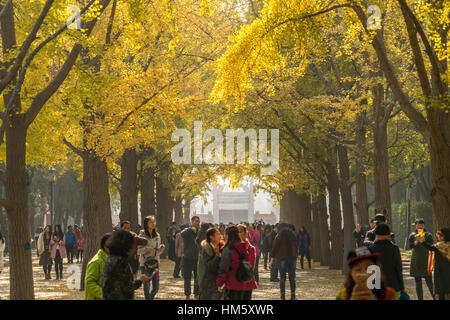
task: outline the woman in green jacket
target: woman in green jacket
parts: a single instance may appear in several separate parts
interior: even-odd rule
[[[109,250],[105,244],[107,240],[112,236],[109,232],[102,237],[101,242],[101,248],[93,258],[89,262],[87,266],[85,280],[85,300],[102,300],[102,278],[103,268],[109,254]]]

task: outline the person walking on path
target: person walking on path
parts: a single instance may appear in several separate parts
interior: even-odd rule
[[[183,270],[183,239],[181,235],[181,231],[185,229],[187,227],[185,225],[181,225],[179,231],[178,229],[175,238],[175,253],[176,257],[173,275],[174,278],[180,278],[180,271]]]
[[[143,246],[138,246],[137,252],[139,256],[139,262],[141,273],[151,278],[152,284],[152,289],[150,293],[150,283],[144,283],[144,292],[145,300],[153,300],[159,289],[159,274],[160,254],[165,250],[165,245],[161,243],[161,239],[160,235],[157,231],[156,224],[156,220],[155,216],[147,216],[143,221],[144,230],[140,232],[140,237],[147,239],[147,244]]]
[[[418,234],[417,238],[426,248],[432,252],[431,257],[429,274],[434,270],[434,282],[435,292],[438,296],[439,300],[450,300],[450,228],[440,228],[436,233],[437,242],[430,246],[425,240],[425,238]]]
[[[38,241],[39,261],[39,265],[43,266],[46,281],[47,280],[51,280],[51,276],[52,260],[50,250],[50,244],[52,237],[51,226],[47,225],[44,230],[40,235]]]
[[[0,274],[2,273],[4,264],[3,258],[5,247],[6,242],[0,230]]]
[[[271,261],[273,258],[273,261],[269,268],[270,268],[270,281],[273,282],[278,282],[280,281],[278,277],[279,269],[279,261],[274,257],[270,255],[269,256]],[[268,252],[271,252],[273,247],[273,243],[278,233],[278,224],[276,224],[272,229],[272,230],[269,236],[270,238],[270,251]]]
[[[66,258],[65,240],[65,236],[62,230],[60,225],[56,225],[54,230],[53,237],[50,242],[51,258],[55,261],[55,266],[56,280],[62,280],[63,268],[63,259]]]
[[[102,300],[102,276],[104,265],[106,261],[109,254],[109,250],[106,246],[107,240],[111,237],[111,233],[106,233],[102,238],[100,244],[100,248],[96,255],[89,261],[87,266],[85,280],[85,300]]]
[[[381,277],[379,290],[375,286],[372,290],[367,287],[367,280],[370,275],[367,273],[367,269],[372,265],[377,265],[380,254],[371,252],[369,248],[364,246],[350,251],[347,256],[348,264],[350,268],[343,288],[337,294],[336,300],[399,300],[399,297],[393,288],[388,287],[385,283],[383,274]]]
[[[38,242],[40,234],[45,230],[40,226],[38,228],[37,226],[35,233],[35,237],[34,237],[36,249],[37,257],[39,257]]]
[[[223,250],[224,243],[221,239],[220,231],[215,227],[210,227],[206,233],[206,239],[201,242],[202,262],[204,265],[204,274],[200,286],[199,300],[220,300],[222,293],[218,292],[218,287],[216,282],[218,275],[222,248]]]
[[[129,262],[134,278],[136,278],[137,273],[139,269],[139,258],[137,254],[135,254],[135,255],[129,258]],[[131,227],[131,223],[128,221],[122,221],[120,224],[120,228],[129,232],[134,236],[136,236],[136,233],[133,232]]]
[[[242,262],[246,261],[250,264],[249,268],[254,269],[256,261],[256,252],[254,247],[240,236],[238,227],[234,226],[228,226],[225,231],[225,237],[226,245],[222,252],[217,280],[217,284],[219,292],[225,292],[224,296],[225,300],[251,300],[252,291],[258,287],[258,286],[254,277],[252,274],[249,281],[240,281],[237,279],[238,275],[238,270]]]
[[[208,229],[213,226],[209,223],[201,223],[200,230],[197,235],[195,242],[198,248],[197,269],[197,285],[200,287],[204,274],[204,264],[202,260],[203,258],[203,254],[202,249],[201,242],[206,239],[206,233]]]
[[[176,263],[175,241],[176,239],[177,229],[176,222],[172,222],[170,227],[168,228],[166,237],[168,246],[168,259]]]
[[[369,247],[371,252],[380,254],[379,260],[381,265],[381,270],[386,278],[386,285],[398,292],[404,292],[405,290],[402,269],[401,255],[398,246],[392,243],[390,238],[391,230],[387,224],[381,223],[375,229],[375,233],[376,237],[373,245]]]
[[[73,263],[74,251],[76,248],[76,236],[74,232],[73,231],[72,226],[68,226],[68,230],[65,234],[66,244],[65,242],[66,248],[67,258],[68,264],[72,264]]]
[[[301,226],[298,233],[298,253],[299,251],[300,259],[301,269],[304,269],[304,258],[306,255],[306,257],[308,264],[309,269],[311,269],[310,247],[311,246],[309,234],[304,226]]]
[[[77,263],[83,263],[84,244],[85,241],[82,230],[80,229],[78,229],[78,233],[77,248]]]
[[[262,251],[264,262],[264,269],[267,270],[267,267],[268,257],[271,250],[271,239],[270,235],[271,231],[271,227],[270,225],[266,225],[262,234]]]
[[[198,275],[197,272],[198,248],[195,242],[197,236],[199,231],[200,222],[200,218],[196,216],[191,217],[192,227],[184,229],[181,233],[181,235],[183,238],[183,250],[184,264],[183,268],[184,280],[184,292],[187,300],[191,299],[191,286],[192,272],[194,275],[194,295],[195,299],[198,299],[199,291],[197,280]]]
[[[137,249],[137,238],[127,231],[122,229],[120,229],[113,232],[111,237],[107,240],[106,245],[109,249],[110,253],[104,265],[102,277],[102,296],[103,300],[134,300],[134,291],[138,289],[143,283],[147,283],[151,280],[148,276],[142,275],[139,280],[134,280],[132,271],[129,262],[129,258],[135,256]]]
[[[254,271],[255,279],[259,284],[259,274],[258,270],[259,266],[260,254],[259,244],[260,240],[260,233],[256,227],[254,226],[256,225],[249,224],[248,229],[247,238],[251,245],[255,247],[256,253],[256,259]]]
[[[274,241],[271,253],[272,258],[269,265],[271,266],[276,258],[279,262],[280,270],[280,290],[281,300],[285,300],[285,294],[286,274],[288,274],[289,278],[291,293],[291,300],[295,300],[295,296],[296,284],[295,280],[296,272],[296,264],[298,252],[297,238],[295,232],[290,229],[288,225],[284,223],[280,223],[279,228],[279,232]]]
[[[426,231],[424,219],[418,218],[415,222],[415,231],[409,235],[409,246],[412,250],[410,268],[410,276],[414,277],[415,281],[416,289],[418,300],[423,300],[423,295],[422,278],[425,278],[425,281],[428,288],[432,297],[434,297],[434,293],[432,277],[428,272],[428,260],[429,252],[426,246],[417,239],[416,235],[424,236],[424,242],[430,245],[434,244],[433,243],[433,238],[432,234]]]

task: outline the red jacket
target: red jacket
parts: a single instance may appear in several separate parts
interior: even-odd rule
[[[238,253],[233,249],[228,246],[222,251],[221,262],[219,268],[219,274],[217,280],[217,285],[220,287],[225,283],[227,290],[234,290],[245,291],[252,290],[257,288],[257,283],[254,276],[251,281],[245,282],[240,282],[235,278],[235,274],[238,268],[240,260]],[[256,258],[256,252],[255,247],[250,244],[248,240],[244,243],[238,243],[234,244],[234,248],[236,248],[241,254],[245,254],[245,260],[249,261],[253,269],[255,268]]]

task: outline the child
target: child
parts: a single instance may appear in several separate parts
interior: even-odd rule
[[[382,276],[380,283],[380,289],[375,288],[370,290],[367,285],[367,280],[370,275],[367,271],[367,268],[371,265],[377,265],[377,260],[380,255],[377,253],[373,253],[366,247],[361,247],[349,252],[347,258],[350,269],[345,283],[345,287],[338,292],[336,300],[398,300],[399,298],[395,290],[385,285]]]

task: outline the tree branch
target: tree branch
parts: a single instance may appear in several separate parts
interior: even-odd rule
[[[2,8],[0,12],[0,19],[3,18],[4,15],[9,5],[10,6],[12,4],[12,0],[8,0],[5,4],[6,5],[1,5],[0,7]]]
[[[14,78],[16,76],[19,69],[24,59],[29,48],[36,38],[37,33],[39,30],[53,3],[55,0],[47,0],[42,9],[39,16],[36,21],[27,37],[24,42],[23,42],[18,55],[12,67],[5,76],[0,82],[0,94]],[[6,11],[9,5],[12,5],[12,1],[8,1],[2,10],[1,14],[3,15]]]
[[[81,157],[85,156],[84,155],[83,151],[80,149],[76,147],[68,141],[67,141],[65,137],[63,137],[63,141],[65,145],[66,144],[73,152]]]
[[[45,89],[35,96],[31,105],[26,113],[26,120],[25,122],[28,127],[32,123],[50,97],[55,93],[64,81],[68,75],[80,53],[83,48],[81,44],[77,43],[73,47],[67,59],[64,64],[55,77]],[[86,36],[90,35],[98,19],[98,17],[86,23]],[[100,4],[101,8],[100,13],[101,15],[110,2],[112,0],[102,0]]]

